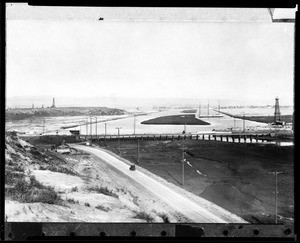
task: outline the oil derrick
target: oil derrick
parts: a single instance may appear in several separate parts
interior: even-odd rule
[[[51,107],[51,108],[55,108],[55,98],[53,98],[53,103]]]
[[[274,118],[274,122],[282,121],[281,120],[280,114],[281,116],[279,105],[279,99],[277,96],[275,99],[275,107]]]

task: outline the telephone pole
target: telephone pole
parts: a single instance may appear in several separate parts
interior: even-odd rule
[[[136,116],[134,114],[134,136],[136,133]]]
[[[243,114],[243,132],[245,132],[245,114]]]
[[[118,131],[118,141],[119,155],[120,153],[120,129],[122,129],[122,127],[118,127],[116,128]]]
[[[88,135],[88,118],[86,118],[86,135]]]
[[[199,103],[199,118],[201,115],[201,103]]]
[[[184,186],[184,164],[186,161],[185,157],[186,151],[185,150],[187,149],[183,144],[182,149],[182,186]]]
[[[45,132],[45,119],[44,117],[43,124],[43,135]]]
[[[236,126],[236,121],[234,116],[234,130]]]
[[[278,202],[277,204],[277,197],[278,191],[277,187],[278,189],[277,176],[278,174],[282,174],[284,172],[280,172],[274,171],[276,172],[269,172],[269,174],[275,175],[275,222],[277,225],[277,217],[278,213],[277,206]]]
[[[105,138],[107,134],[107,123],[105,123]]]
[[[92,138],[92,117],[90,117],[90,130],[91,140]]]
[[[96,138],[97,140],[97,117],[95,117],[96,121],[95,126]]]
[[[209,99],[208,101],[208,117],[209,115]]]
[[[139,150],[140,144],[139,143],[139,139],[137,139],[137,164],[139,164],[140,158]]]

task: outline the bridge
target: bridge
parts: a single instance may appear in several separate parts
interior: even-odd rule
[[[246,133],[243,132],[239,133],[202,133],[192,134],[126,134],[118,135],[114,134],[102,135],[104,134],[98,135],[80,135],[80,138],[84,140],[104,141],[107,140],[153,140],[151,141],[160,140],[212,140],[226,142],[250,143],[254,142],[254,143],[275,141],[279,139],[277,138],[271,137],[269,133],[265,132],[257,133]]]

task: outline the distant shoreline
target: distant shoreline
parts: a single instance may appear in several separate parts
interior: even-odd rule
[[[228,113],[217,110],[214,111],[218,111],[218,112],[234,118],[243,119],[251,121],[266,123],[270,123],[274,122],[274,117],[273,115],[263,116],[245,116],[235,115]],[[293,121],[293,116],[291,115],[281,115],[281,120],[287,123],[292,123]]]
[[[122,115],[129,114],[125,110],[113,108],[103,107],[58,107],[56,108],[31,108],[11,109],[5,111],[5,120],[10,121],[21,120],[31,118],[36,118],[64,116],[80,116],[84,115],[89,116],[99,116]]]

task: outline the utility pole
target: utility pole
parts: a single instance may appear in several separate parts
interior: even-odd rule
[[[186,146],[185,148],[183,144],[182,149],[182,186],[184,186],[184,164],[186,161],[185,157],[186,151],[185,152]]]
[[[134,136],[136,133],[136,116],[134,114]]]
[[[120,129],[122,129],[122,127],[118,127],[116,128],[118,131],[118,142],[119,154],[120,152]]]
[[[107,134],[107,123],[105,123],[105,138]]]
[[[86,119],[86,135],[88,135],[88,116]]]
[[[43,135],[45,132],[45,119],[44,117],[43,124]]]
[[[139,144],[139,139],[137,139],[137,164],[139,164],[140,159],[139,156],[140,158],[139,149],[140,145]]]
[[[245,114],[243,114],[243,132],[245,132]]]
[[[199,103],[199,118],[201,114],[201,103]]]
[[[96,138],[97,140],[97,117],[95,117],[96,121],[95,126]]]
[[[236,121],[234,116],[234,130],[236,126]]]
[[[209,115],[209,99],[208,101],[208,117]]]
[[[92,117],[90,117],[90,130],[91,140],[92,138]]]
[[[284,172],[280,172],[274,171],[276,172],[269,172],[269,174],[275,175],[275,222],[277,225],[277,214],[278,216],[277,207],[277,197],[278,191],[277,187],[278,189],[277,176],[278,174],[282,174]]]

